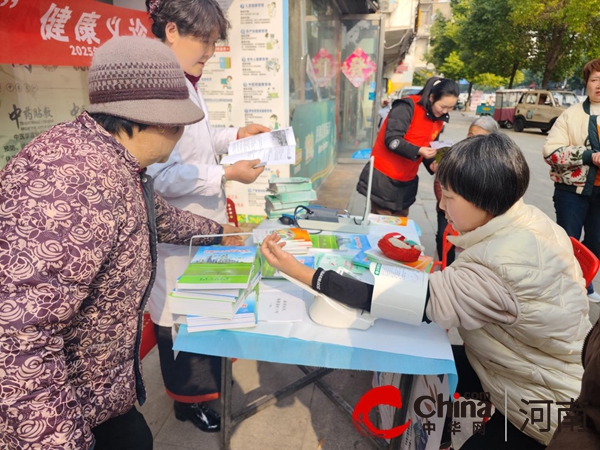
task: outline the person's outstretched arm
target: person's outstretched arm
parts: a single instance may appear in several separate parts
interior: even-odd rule
[[[310,286],[315,290],[331,298],[354,308],[370,310],[373,291],[373,286],[358,280],[354,280],[340,275],[334,271],[320,268],[316,270],[306,266],[298,261],[294,256],[285,251],[282,247],[285,245],[277,234],[270,234],[263,242],[261,246],[261,252],[269,264],[276,269]]]

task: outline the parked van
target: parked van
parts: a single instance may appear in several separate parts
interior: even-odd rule
[[[406,86],[396,91],[390,96],[392,100],[392,101],[398,99],[412,95],[415,95],[419,93],[423,88],[423,86]]]
[[[564,110],[574,104],[579,103],[579,99],[572,91],[558,90],[531,90],[522,94],[521,98],[515,109],[514,118],[514,131],[520,132],[527,128],[540,128],[543,133],[547,133],[551,128],[558,117]]]
[[[501,128],[512,128],[514,123],[514,118],[515,108],[521,97],[528,90],[524,89],[503,89],[496,91],[496,100],[493,114],[493,118],[497,121]]]

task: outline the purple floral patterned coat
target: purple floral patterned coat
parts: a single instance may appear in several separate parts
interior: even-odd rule
[[[218,223],[171,207],[159,195],[153,195],[151,178],[147,177],[134,156],[84,112],[75,121],[58,125],[39,136],[10,161],[0,173],[0,449],[33,448],[87,449],[93,444],[91,429],[110,418],[128,412],[138,398],[141,404],[145,399],[138,354],[141,313],[154,278],[156,238],[160,242],[186,244],[193,234],[218,234],[222,229]],[[203,245],[220,242],[220,238],[204,239]]]

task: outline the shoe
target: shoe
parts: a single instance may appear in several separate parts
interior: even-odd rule
[[[595,303],[599,303],[600,301],[600,294],[596,293],[597,292],[593,292],[587,295],[589,302]]]
[[[221,419],[219,414],[204,404],[202,403],[198,403],[188,404],[175,401],[174,404],[175,418],[181,421],[190,421],[203,432],[218,432],[221,428]]]

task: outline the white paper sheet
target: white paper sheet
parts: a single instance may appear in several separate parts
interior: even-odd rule
[[[431,148],[438,149],[447,148],[445,147],[450,147],[453,145],[453,141],[431,141],[430,144]]]
[[[299,322],[303,320],[306,307],[304,302],[301,288],[284,282],[279,281],[274,283],[267,284],[263,283],[260,287],[260,299],[258,309],[258,320],[262,322]]]
[[[296,143],[292,127],[288,127],[277,130],[273,130],[267,133],[263,133],[230,142],[228,149],[228,154],[222,158],[221,164],[232,164],[238,161],[244,160],[261,159],[261,164],[295,164]]]

